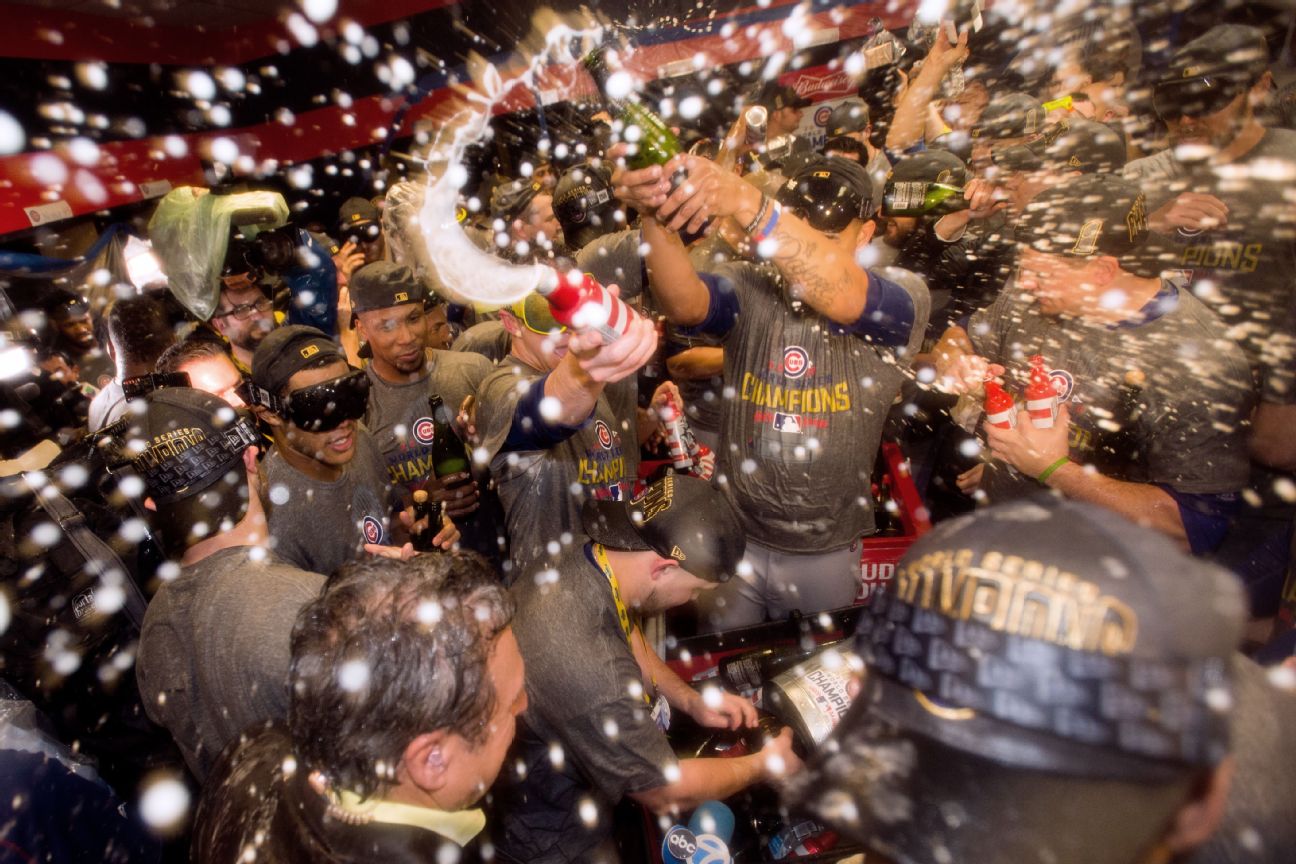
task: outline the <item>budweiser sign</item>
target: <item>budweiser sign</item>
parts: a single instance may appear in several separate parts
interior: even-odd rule
[[[838,71],[821,76],[803,75],[796,79],[793,86],[799,96],[806,98],[843,96],[854,92],[856,88],[852,86],[850,79],[845,71]]]

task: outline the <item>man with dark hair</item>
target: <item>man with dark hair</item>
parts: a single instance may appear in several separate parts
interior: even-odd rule
[[[157,359],[175,341],[174,332],[163,307],[157,300],[145,295],[135,295],[115,300],[106,313],[107,351],[115,366],[116,374],[112,381],[97,394],[90,406],[88,422],[89,431],[97,431],[121,417],[127,410],[127,397],[122,385],[127,379],[153,372]]]
[[[771,145],[783,138],[795,135],[800,126],[803,110],[811,104],[811,100],[798,94],[794,88],[771,81],[757,95],[755,103],[765,107],[767,112],[766,131],[766,144]]]
[[[234,363],[225,345],[209,336],[191,336],[167,348],[157,360],[155,371],[159,373],[183,373],[189,376],[190,386],[218,397],[235,408],[242,408],[245,404],[238,391],[244,380]]]
[[[553,209],[553,198],[538,180],[522,178],[504,182],[493,190],[490,200],[491,215],[496,222],[494,247],[511,259],[526,261],[550,257],[556,244],[563,242],[560,225]]]
[[[238,236],[230,239],[221,277],[221,284],[217,306],[209,320],[209,326],[229,342],[231,354],[240,371],[246,373],[250,371],[253,353],[260,342],[276,325],[272,302],[259,282],[261,269],[253,260],[255,254],[251,244]]]
[[[685,712],[704,727],[733,728],[756,725],[753,704],[716,687],[704,695],[690,687],[653,652],[640,632],[640,619],[686,603],[733,576],[745,548],[738,517],[721,494],[698,477],[672,476],[659,480],[632,501],[587,501],[582,513],[584,529],[591,541],[568,548],[540,578],[515,580],[510,591],[518,605],[517,638],[527,665],[528,707],[519,730],[517,754],[525,770],[506,774],[495,789],[496,847],[504,862],[616,862],[611,836],[611,808],[625,796],[660,814],[685,811],[706,800],[726,798],[753,784],[795,771],[800,763],[792,751],[790,729],[767,743],[761,752],[735,758],[677,760],[665,736],[672,710]]]
[[[1047,190],[1033,200],[1015,228],[1022,247],[1016,290],[1003,292],[991,306],[973,315],[967,330],[951,326],[935,349],[938,377],[954,392],[982,393],[987,372],[1002,374],[1009,391],[1026,392],[1037,377],[1046,377],[1044,392],[1025,396],[1035,415],[1014,409],[1015,428],[984,425],[994,462],[976,467],[980,485],[993,503],[1008,500],[1050,487],[1069,497],[1100,505],[1169,535],[1201,555],[1217,547],[1226,530],[1247,476],[1246,425],[1253,401],[1246,357],[1203,303],[1176,281],[1145,275],[1138,257],[1147,234],[1145,200],[1137,188],[1111,175],[1093,175]]]
[[[201,779],[225,744],[250,724],[288,716],[288,634],[299,609],[322,588],[324,577],[289,565],[268,548],[267,520],[261,504],[262,479],[255,456],[260,437],[253,424],[215,396],[189,388],[169,387],[153,391],[142,400],[146,409],[129,436],[143,444],[133,468],[144,481],[146,509],[169,554],[181,565],[173,580],[164,581],[147,608],[135,666],[141,697],[149,717],[172,733],[194,775]]]
[[[339,346],[315,328],[291,325],[274,331],[260,343],[253,359],[252,390],[259,416],[271,427],[275,443],[264,464],[269,505],[270,532],[276,552],[304,568],[330,575],[344,564],[379,548],[393,546],[393,537],[404,537],[404,530],[391,524],[391,515],[400,509],[375,442],[359,421],[367,409],[371,379],[362,371],[350,368]],[[447,516],[436,540],[448,549],[458,536]]]
[[[873,128],[868,104],[859,99],[846,99],[837,104],[831,111],[825,129],[827,139],[824,146],[824,155],[841,155],[856,159],[867,171],[873,183],[873,200],[875,205],[881,201],[886,176],[891,168],[891,162],[882,148],[875,146],[872,140]],[[848,142],[852,142],[860,148],[858,154],[847,154]]]
[[[1209,837],[1218,826],[1233,773],[1229,750],[1229,717],[1236,709],[1231,689],[1246,607],[1237,583],[1226,571],[1184,554],[1164,539],[1099,508],[1046,495],[944,522],[915,543],[898,565],[894,583],[864,610],[855,641],[868,672],[853,706],[784,796],[791,807],[809,811],[868,848],[867,860],[891,864],[1050,862],[1057,864],[1148,864],[1176,860]]]
[[[808,613],[850,605],[858,591],[860,538],[875,531],[870,483],[887,411],[899,392],[908,358],[919,349],[928,315],[927,288],[916,275],[895,269],[866,271],[855,262],[855,249],[872,236],[872,184],[862,165],[845,159],[816,157],[793,169],[773,200],[745,182],[694,156],[684,159],[694,191],[683,190],[680,209],[642,223],[653,296],[672,323],[723,341],[725,381],[737,394],[723,404],[716,470],[746,529],[751,570],[712,594],[706,604],[706,625],[720,631],[784,616],[796,608]],[[694,202],[710,207],[713,215],[736,217],[764,261],[720,264],[698,273],[674,229],[678,222],[698,219]],[[617,188],[645,213],[669,204],[669,172],[654,168],[621,174]]]
[[[292,633],[291,704],[288,727],[278,724],[253,733],[225,754],[211,775],[197,813],[192,849],[198,864],[227,864],[255,849],[257,860],[273,864],[302,861],[396,864],[403,862],[464,861],[486,820],[474,806],[497,776],[514,736],[515,718],[527,707],[523,661],[510,626],[514,608],[495,575],[479,557],[457,554],[420,557],[404,562],[375,558],[346,566],[302,612]]]
[[[491,364],[480,355],[427,348],[429,317],[424,304],[428,294],[423,282],[407,267],[382,260],[359,268],[351,275],[350,292],[357,335],[366,341],[373,357],[364,369],[371,386],[364,421],[385,461],[389,482],[407,503],[414,491],[427,489],[434,500],[443,501],[451,517],[466,516],[478,510],[479,492],[470,472],[440,478],[434,473],[432,428],[445,418],[432,417],[430,398],[438,395],[451,418],[491,371]]]

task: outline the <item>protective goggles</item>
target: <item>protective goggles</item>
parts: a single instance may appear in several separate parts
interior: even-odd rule
[[[1251,81],[1221,76],[1199,76],[1156,84],[1152,96],[1154,110],[1164,121],[1182,117],[1198,118],[1215,114],[1223,110],[1239,95],[1251,86]]]
[[[828,171],[815,171],[807,175],[789,180],[780,190],[777,197],[780,204],[795,215],[805,220],[815,229],[827,233],[841,233],[853,220],[865,218],[865,201],[853,189],[837,180]]]
[[[360,419],[366,413],[371,382],[365,372],[358,370],[341,377],[294,391],[283,399],[250,382],[246,382],[237,389],[240,397],[248,404],[267,408],[299,428],[309,432],[325,432],[333,430],[346,421]]]
[[[510,310],[523,326],[532,332],[541,335],[548,335],[553,332],[563,333],[567,331],[567,327],[559,322],[553,316],[548,301],[539,294],[530,294],[522,301],[513,305]]]
[[[353,242],[362,243],[373,242],[381,235],[381,225],[372,222],[361,225],[345,226],[343,230],[344,238]]]
[[[190,377],[186,372],[170,372],[168,373],[149,373],[124,379],[122,383],[122,388],[125,398],[129,400],[143,398],[153,391],[168,387],[192,387]]]

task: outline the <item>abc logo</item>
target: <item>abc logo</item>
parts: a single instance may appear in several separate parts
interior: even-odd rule
[[[725,843],[718,836],[711,834],[701,834],[696,836],[696,850],[690,860],[690,864],[731,864],[732,859]]]
[[[663,845],[663,857],[669,861],[672,857],[680,861],[689,861],[697,850],[697,842],[695,836],[687,828],[675,826],[667,833]]]

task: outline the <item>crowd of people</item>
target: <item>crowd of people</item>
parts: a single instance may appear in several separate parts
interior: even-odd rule
[[[1280,862],[1296,855],[1286,658],[1296,652],[1292,522],[1296,511],[1296,209],[1289,197],[1296,133],[1281,127],[1270,34],[1250,25],[1219,23],[1145,69],[1137,28],[1119,20],[1051,34],[1048,68],[1028,73],[979,55],[976,34],[939,28],[922,44],[882,30],[858,49],[872,64],[811,140],[801,119],[810,101],[774,80],[742,96],[723,139],[676,126],[668,162],[649,165],[624,105],[592,110],[577,161],[491,175],[464,196],[454,228],[503,261],[586,274],[636,311],[615,332],[565,316],[538,290],[500,309],[470,305],[408,241],[420,177],[342,204],[335,224],[282,228],[299,259],[281,267],[271,239],[232,229],[207,309],[173,287],[121,290],[100,310],[74,285],[10,291],[5,345],[30,359],[2,388],[6,569],[0,595],[5,773],[0,860],[93,860],[617,862],[616,807],[632,801],[670,825],[699,805],[763,784],[867,850],[867,862]],[[714,684],[686,680],[663,657],[675,639],[844,609],[860,597],[861,542],[900,520],[880,493],[879,449],[897,442],[933,530],[915,542],[859,618],[848,659],[859,671],[852,709],[827,741],[807,749],[784,727],[733,758],[678,755],[667,734],[673,720],[726,731],[759,727],[758,705]],[[144,804],[161,776],[194,805],[164,819]]]

